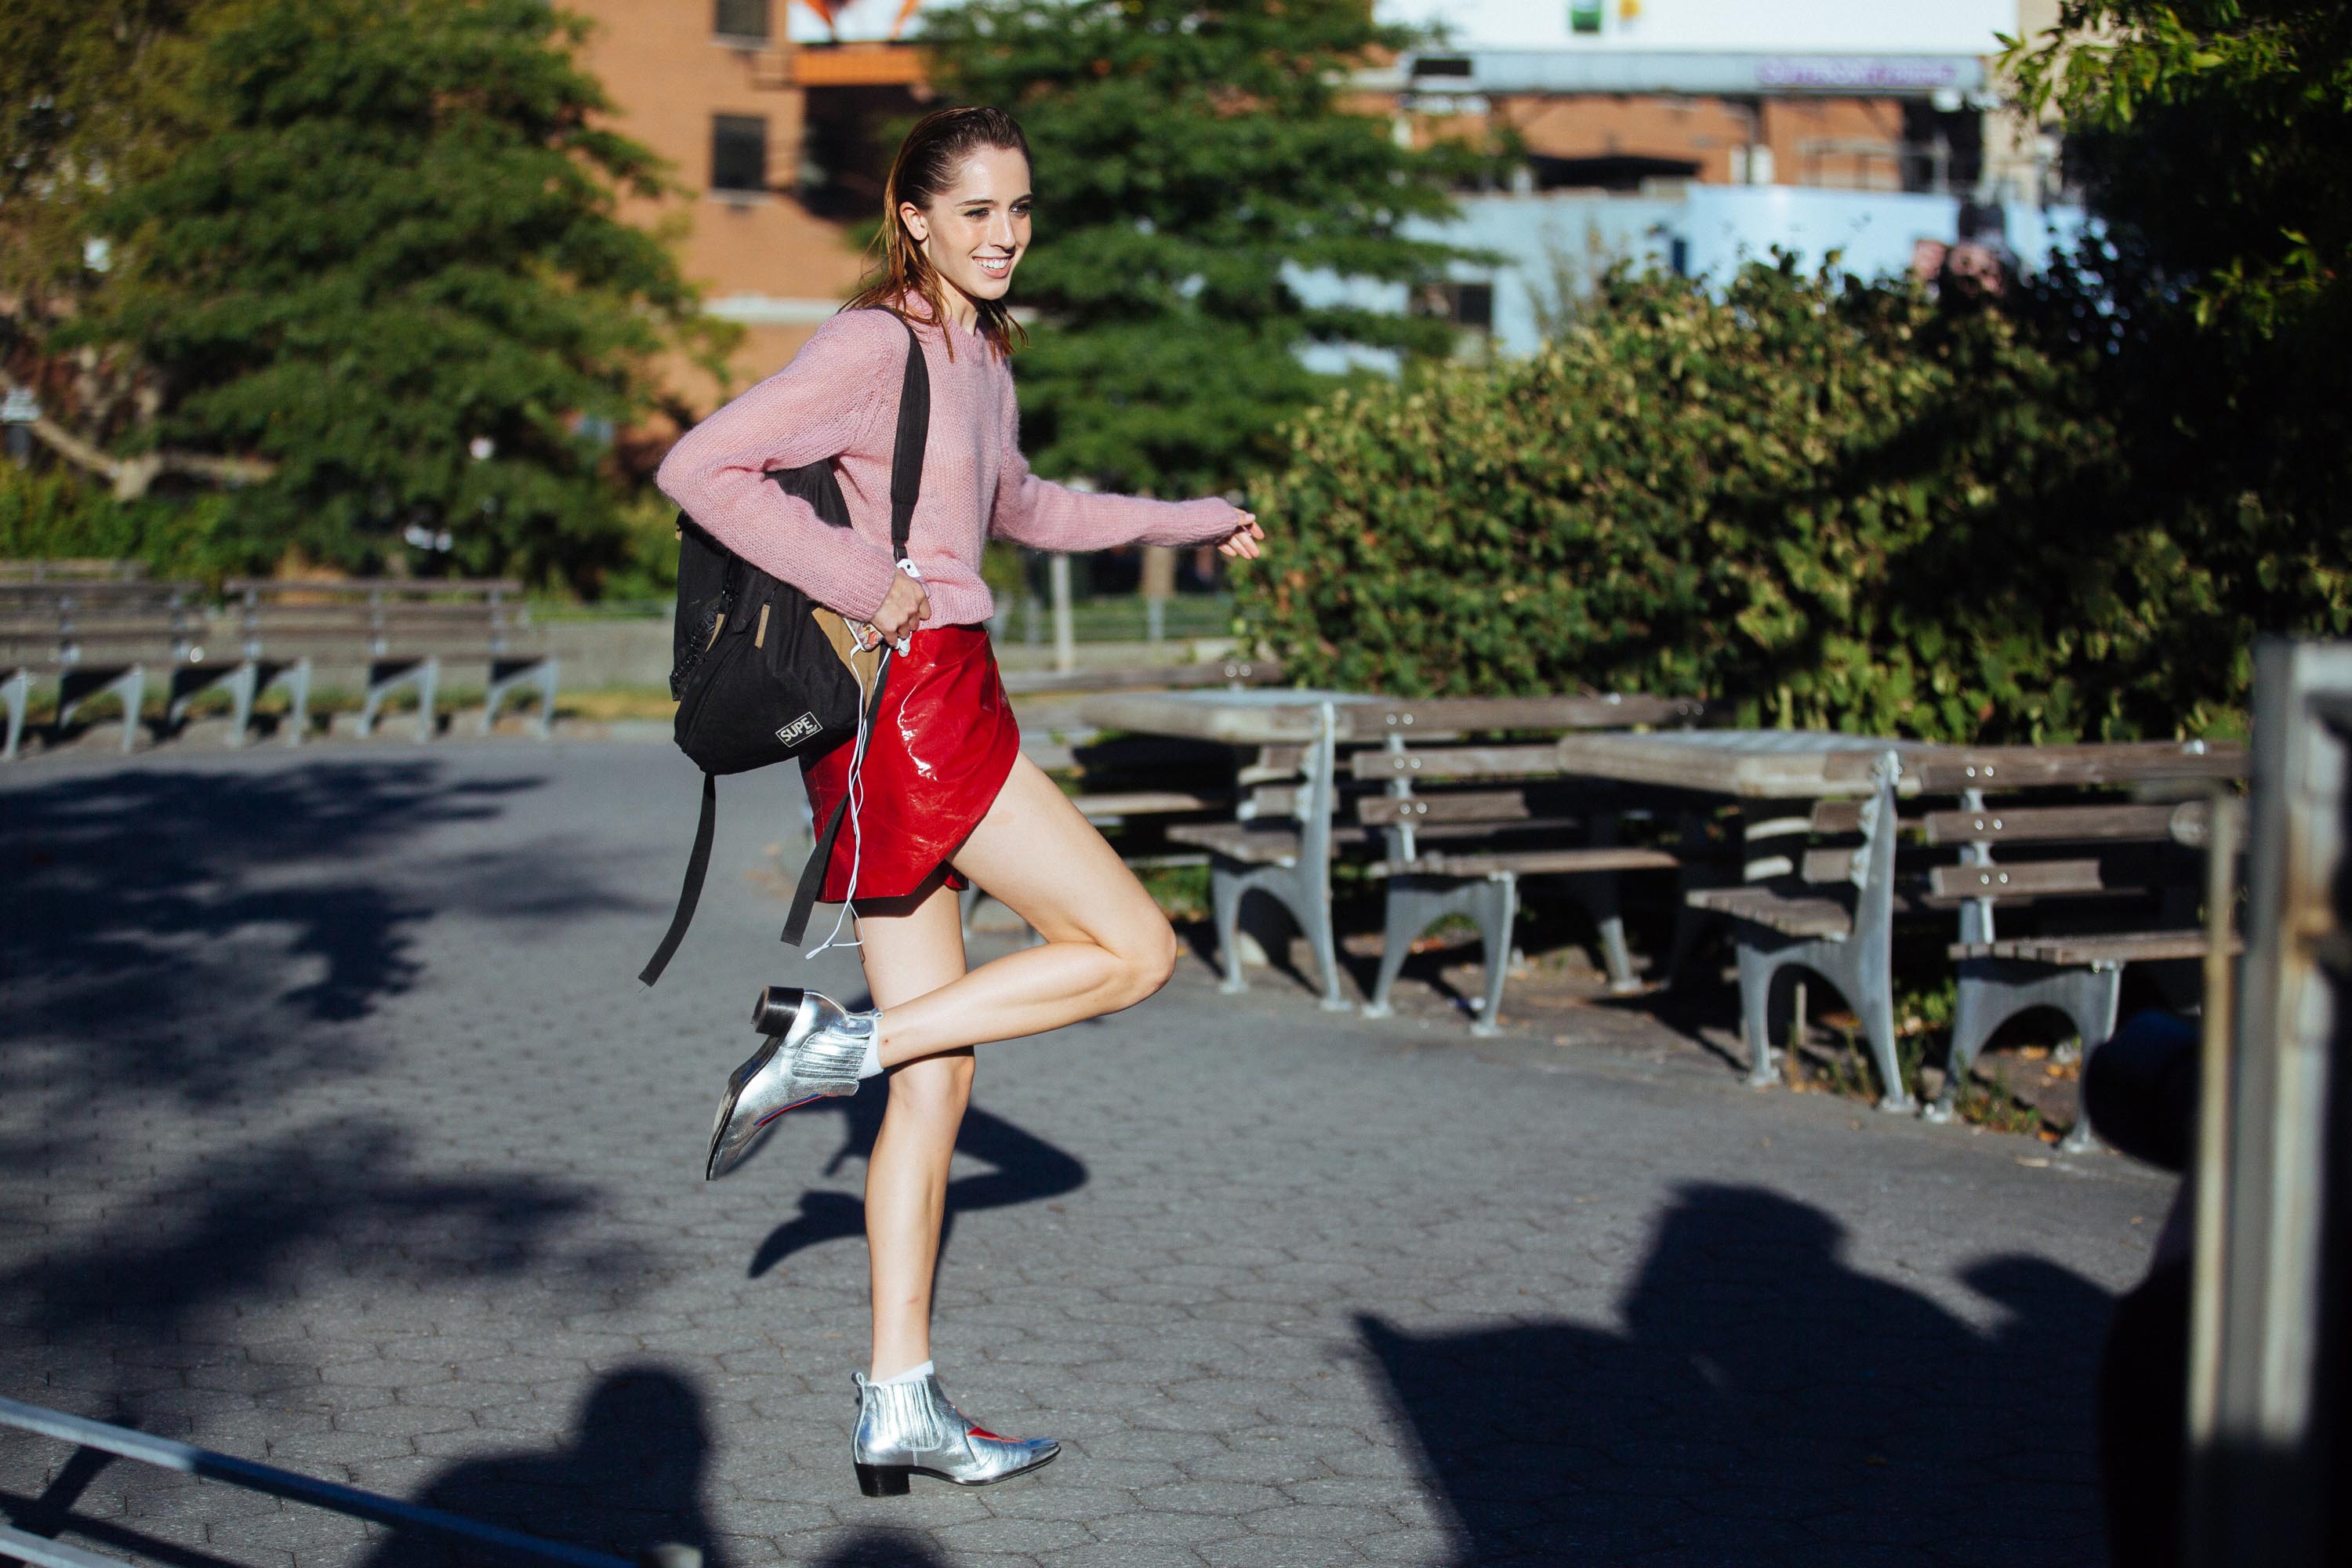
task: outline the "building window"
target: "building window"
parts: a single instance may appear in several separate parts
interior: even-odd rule
[[[765,116],[717,115],[713,117],[710,188],[715,192],[736,194],[767,194],[768,124]]]
[[[770,0],[716,0],[714,32],[722,40],[768,44],[772,36]]]
[[[1448,321],[1465,331],[1490,334],[1494,327],[1494,285],[1489,282],[1449,282],[1425,285],[1414,299],[1412,314]]]

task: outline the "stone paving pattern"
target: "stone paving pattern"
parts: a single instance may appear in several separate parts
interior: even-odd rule
[[[2169,1188],[2113,1156],[2029,1167],[2040,1147],[1738,1086],[1735,1072],[1531,1037],[1474,1042],[1449,1018],[1329,1015],[1277,975],[1228,999],[1197,960],[1142,1009],[985,1050],[951,1194],[936,1353],[950,1393],[989,1427],[1065,1438],[1059,1463],[1000,1489],[860,1499],[845,1453],[866,1333],[859,1189],[883,1091],[798,1112],[738,1176],[707,1185],[698,1163],[722,1077],[755,1043],[740,1023],[758,984],[807,979],[862,1000],[853,954],[806,963],[778,945],[769,851],[796,811],[789,778],[725,780],[719,852],[697,930],[658,990],[633,978],[666,919],[692,827],[696,777],[668,747],[496,742],[37,762],[1,774],[0,1391],[624,1554],[661,1540],[701,1545],[711,1563],[1281,1568],[1360,1563],[2098,1563],[2087,1389],[2109,1300],[2137,1278]],[[0,1434],[0,1510],[97,1552],[177,1565],[432,1563],[436,1549],[312,1510]]]

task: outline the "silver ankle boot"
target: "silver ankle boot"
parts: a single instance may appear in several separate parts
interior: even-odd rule
[[[1054,1439],[1005,1439],[977,1426],[947,1399],[935,1373],[916,1382],[875,1384],[861,1373],[852,1373],[860,1396],[860,1409],[853,1443],[853,1458],[862,1493],[868,1497],[900,1496],[909,1491],[909,1476],[917,1471],[965,1487],[990,1484],[1040,1468],[1056,1456],[1060,1445]]]
[[[761,993],[753,1012],[753,1026],[768,1037],[760,1049],[731,1075],[711,1134],[705,1177],[714,1181],[740,1163],[781,1114],[819,1098],[855,1094],[859,1085],[858,1072],[881,1016],[878,1011],[851,1013],[821,994],[790,986],[768,986]]]

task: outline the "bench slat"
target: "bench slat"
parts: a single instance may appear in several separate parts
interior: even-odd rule
[[[2104,879],[2100,861],[2094,859],[2061,859],[1979,866],[1967,865],[1937,866],[1930,870],[1930,892],[1939,898],[1968,898],[2088,893],[2112,891]]]
[[[2172,837],[2176,807],[2170,805],[2098,805],[2018,807],[1990,806],[1977,811],[1935,811],[1925,815],[1927,840],[1929,844],[2093,841],[2162,841]]]
[[[1412,798],[1376,795],[1359,797],[1356,804],[1359,820],[1369,826],[1411,825],[1417,826],[1431,823],[1520,823],[1532,819],[1532,811],[1522,790],[1476,792],[1462,791]]]
[[[1849,936],[1853,929],[1852,910],[1844,902],[1829,898],[1794,894],[1763,884],[1730,888],[1696,889],[1686,896],[1692,907],[1726,914],[1795,937]]]
[[[2201,929],[2168,931],[2109,933],[2031,937],[1975,943],[1952,943],[1947,951],[1955,960],[1998,959],[2062,965],[2102,965],[2202,958],[2210,950],[2208,936]],[[2242,942],[2232,937],[2231,952],[2242,950]]]
[[[1683,864],[1681,858],[1669,851],[1636,847],[1588,847],[1456,854],[1424,854],[1411,861],[1389,861],[1375,868],[1391,875],[1412,874],[1480,877],[1509,872],[1524,875],[1673,869]]]
[[[1438,780],[1559,776],[1564,773],[1557,752],[1552,745],[1515,745],[1454,748],[1394,752],[1376,748],[1353,753],[1349,760],[1351,773],[1358,780],[1384,780],[1395,777]]]
[[[1906,770],[1916,773],[1923,788],[1934,794],[1972,788],[2002,789],[2065,784],[2099,784],[2164,779],[2235,779],[2246,776],[2247,758],[2243,746],[2231,742],[2155,742],[2064,745],[1938,749],[1928,752]]]
[[[1480,699],[1455,698],[1350,705],[1339,710],[1339,738],[1361,741],[1402,732],[1416,740],[1469,733],[1513,731],[1624,728],[1638,725],[1695,723],[1705,716],[1705,705],[1696,700],[1624,694],[1621,695]]]

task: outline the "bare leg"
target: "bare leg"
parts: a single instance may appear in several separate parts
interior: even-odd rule
[[[1025,757],[1019,759],[994,804],[955,857],[955,868],[1023,918],[1045,939],[1044,944],[997,959],[902,1003],[885,999],[877,982],[876,1004],[883,1010],[880,1058],[888,1067],[986,1042],[1038,1033],[1135,1005],[1159,990],[1172,972],[1178,947],[1169,922],[1118,857],[1045,774]]]
[[[974,1054],[967,1047],[912,1060],[888,1073],[887,1105],[868,1163],[866,1203],[873,1313],[872,1375],[884,1379],[930,1359],[929,1327],[950,1163],[971,1089]],[[919,900],[895,901],[903,914],[861,914],[862,957],[875,1004],[886,1009],[949,985],[965,973],[958,896],[936,881]]]

